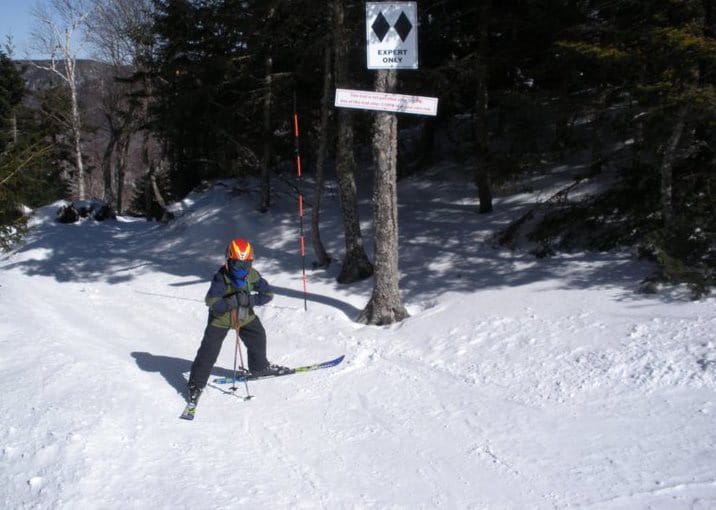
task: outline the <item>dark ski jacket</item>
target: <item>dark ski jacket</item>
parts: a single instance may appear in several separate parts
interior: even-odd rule
[[[232,327],[231,310],[236,307],[238,293],[244,293],[250,297],[251,303],[249,307],[239,307],[240,326],[243,326],[254,320],[256,316],[253,310],[253,306],[264,305],[273,299],[273,294],[267,281],[252,267],[249,273],[245,286],[239,289],[233,285],[225,267],[221,267],[214,275],[209,289],[204,300],[209,308],[210,324],[217,327],[228,329]]]

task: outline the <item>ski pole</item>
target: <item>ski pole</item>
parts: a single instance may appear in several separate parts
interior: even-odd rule
[[[245,372],[245,369],[243,359],[243,355],[240,346],[240,322],[239,322],[237,310],[233,309],[231,312],[231,318],[235,328],[236,336],[235,353],[234,360],[233,383],[232,387],[229,389],[234,393],[237,389],[236,385],[237,375],[237,357],[240,357],[242,372]],[[244,377],[244,382],[246,393],[244,400],[249,400],[254,397],[249,392],[247,380]]]
[[[235,347],[235,352],[233,370],[233,378],[232,387],[229,389],[234,392],[237,390],[236,384],[237,374],[237,357],[239,346],[239,335],[237,334],[236,342]]]
[[[242,372],[246,371],[244,366],[243,355],[241,349],[239,345],[239,328],[237,323],[236,334],[236,350],[238,351],[241,363]],[[254,397],[249,393],[248,383],[245,377],[244,379],[244,383],[246,394],[245,400],[249,400]],[[234,386],[236,379],[236,373],[235,371],[234,382]]]

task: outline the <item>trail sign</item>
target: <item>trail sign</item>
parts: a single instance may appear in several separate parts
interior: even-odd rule
[[[367,69],[418,69],[418,37],[417,2],[366,2],[366,11]]]
[[[437,113],[438,99],[431,97],[417,96],[346,89],[336,89],[335,100],[335,106],[339,107],[414,114],[435,116]]]

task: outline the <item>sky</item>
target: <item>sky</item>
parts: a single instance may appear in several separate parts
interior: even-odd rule
[[[25,0],[0,0],[0,36],[2,40],[3,52],[7,41],[6,37],[11,36],[13,40],[14,50],[13,58],[25,58],[27,55],[33,58],[40,57],[30,51],[30,34],[32,30],[34,20],[31,14],[31,9],[34,4]]]
[[[6,53],[7,37],[11,36],[13,49],[12,54],[12,58],[17,59],[44,59],[49,56],[33,48],[32,32],[37,25],[37,23],[32,13],[33,7],[38,4],[36,0],[0,0],[0,48]],[[80,52],[78,56],[85,57],[84,52]]]

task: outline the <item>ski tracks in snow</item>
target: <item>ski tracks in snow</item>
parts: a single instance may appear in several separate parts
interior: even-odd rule
[[[693,331],[716,331],[714,320],[697,318],[669,321],[657,318],[624,326],[624,336],[604,339],[599,319],[587,310],[556,320],[534,314],[519,319],[503,318],[453,325],[448,337],[415,337],[417,357],[408,350],[392,348],[390,338],[357,340],[353,363],[363,373],[381,371],[381,380],[390,382],[390,390],[379,392],[377,402],[363,394],[351,400],[375,435],[410,437],[420,471],[411,475],[421,478],[432,502],[450,503],[452,495],[461,494],[459,501],[475,501],[475,505],[505,500],[490,493],[491,480],[513,479],[511,502],[534,501],[536,494],[548,508],[591,503],[589,496],[596,481],[604,485],[602,492],[617,500],[641,486],[647,495],[654,484],[670,484],[697,459],[704,471],[705,488],[712,489],[708,470],[714,437],[701,434],[713,409],[707,397],[714,388],[713,343],[710,339],[694,337]],[[442,474],[452,459],[472,466],[473,476],[448,480]],[[687,398],[693,402],[694,416],[679,416],[669,402]],[[394,391],[400,399],[400,414],[385,422],[392,414],[384,399]],[[642,439],[627,450],[618,439],[626,422],[629,434]],[[633,473],[621,467],[642,463],[645,472]],[[666,501],[664,493],[653,492],[652,502]],[[455,399],[454,395],[471,394],[474,398]],[[395,472],[411,477],[400,468]]]
[[[510,464],[509,455],[495,452],[502,447],[490,443],[490,409],[494,407],[489,398],[462,376],[427,365],[424,360],[416,360],[393,351],[389,339],[361,338],[355,340],[354,356],[340,375],[343,382],[341,388],[364,388],[371,377],[382,382],[381,386],[368,393],[346,393],[346,418],[363,424],[361,437],[347,438],[354,441],[370,442],[383,455],[369,460],[372,470],[351,458],[354,470],[363,473],[372,471],[372,483],[386,485],[388,479],[395,496],[390,501],[374,502],[375,506],[396,504],[407,507],[430,501],[433,506],[456,507],[468,502],[478,508],[491,500],[500,501],[501,495],[493,491],[504,483],[504,477],[514,478],[515,501],[529,501],[528,496],[533,493],[532,484],[528,476]],[[471,467],[456,472],[451,466],[467,464]],[[472,396],[456,402],[453,393]],[[473,388],[468,394],[464,388]]]

